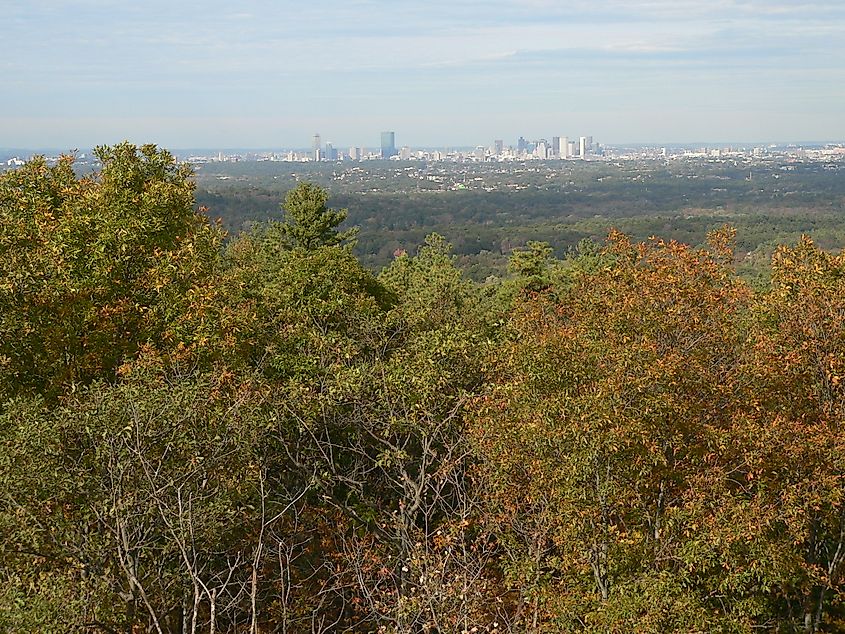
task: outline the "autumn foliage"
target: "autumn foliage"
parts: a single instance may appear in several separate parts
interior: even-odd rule
[[[822,252],[809,238],[776,250],[768,289],[752,289],[734,272],[734,230],[725,226],[698,248],[655,238],[641,244],[612,231],[603,244],[585,243],[561,261],[541,242],[515,252],[509,280],[480,286],[463,279],[443,238],[432,234],[414,255],[401,255],[378,276],[362,268],[348,246],[355,233],[339,228],[346,214],[327,208],[327,192],[306,183],[287,196],[280,220],[228,239],[195,208],[189,171],[160,149],[123,144],[98,150],[102,171],[78,177],[69,158],[50,166],[41,158],[0,177],[0,632],[397,632],[836,632],[845,626],[845,256]]]

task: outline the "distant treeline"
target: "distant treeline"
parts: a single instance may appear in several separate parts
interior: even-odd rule
[[[257,162],[203,165],[198,173],[197,200],[234,235],[254,224],[280,217],[279,200],[303,178],[319,183],[331,193],[331,205],[349,209],[348,225],[361,227],[355,254],[367,268],[378,270],[390,263],[396,250],[413,250],[431,231],[446,236],[459,258],[459,267],[477,281],[506,274],[508,253],[532,240],[551,243],[558,257],[563,257],[584,238],[601,241],[612,227],[643,241],[654,234],[695,245],[704,244],[708,232],[730,222],[737,230],[741,273],[748,278],[764,275],[777,244],[794,243],[805,233],[811,233],[824,249],[845,248],[845,186],[840,165],[763,163],[750,166],[703,162],[676,162],[667,165],[646,161],[632,164],[593,163],[505,164],[387,164],[379,162],[356,167]],[[467,190],[439,190],[449,184],[470,184]],[[442,180],[440,184],[429,181],[428,176]]]
[[[223,230],[197,211],[191,172],[157,147],[125,144],[97,149],[104,169],[90,178],[75,176],[70,158],[51,167],[38,158],[0,178],[0,632],[312,633],[603,632],[837,632],[845,628],[845,256],[822,251],[808,237],[774,250],[764,282],[751,286],[736,273],[736,231],[727,225],[711,232],[698,248],[658,238],[640,241],[613,230],[599,241],[582,238],[563,255],[541,240],[510,249],[500,279],[475,284],[460,271],[447,239],[432,233],[375,275],[354,256],[355,232],[319,185],[302,182],[287,192],[281,217],[225,239]]]

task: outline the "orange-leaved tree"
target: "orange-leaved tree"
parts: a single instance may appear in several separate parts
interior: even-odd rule
[[[620,233],[611,233],[597,266],[576,274],[567,290],[530,295],[516,310],[511,323],[512,339],[499,353],[494,386],[478,403],[472,436],[482,462],[480,477],[490,495],[489,519],[504,551],[505,573],[518,596],[513,611],[514,627],[522,631],[595,628],[604,631],[657,631],[706,629],[715,608],[725,622],[733,617],[707,597],[688,590],[698,582],[696,555],[683,549],[686,526],[699,511],[695,486],[702,486],[701,474],[709,472],[709,446],[731,422],[744,319],[751,293],[732,273],[731,229],[712,233],[707,249],[656,240],[634,245]]]
[[[760,548],[770,560],[776,552],[781,560],[777,587],[772,587],[774,619],[804,632],[839,631],[845,624],[842,600],[845,596],[845,439],[843,424],[845,413],[845,255],[824,253],[806,236],[793,247],[781,246],[772,259],[772,287],[757,303],[747,362],[747,412],[736,427],[744,436],[736,445],[744,447],[741,463],[745,489],[754,493],[753,513],[744,521],[764,527],[760,538],[765,540]]]

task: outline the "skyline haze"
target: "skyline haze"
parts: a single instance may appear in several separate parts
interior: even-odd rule
[[[249,1],[233,5],[219,1],[169,3],[153,0],[137,6],[110,0],[5,2],[0,81],[5,88],[0,123],[0,147],[84,147],[126,139],[172,147],[308,147],[315,130],[337,145],[376,146],[380,130],[396,130],[398,146],[468,146],[504,139],[585,133],[610,144],[640,143],[833,141],[845,139],[845,46],[845,6],[838,2],[786,1],[601,0],[560,3],[542,0],[442,2],[323,1],[307,7],[291,2]]]

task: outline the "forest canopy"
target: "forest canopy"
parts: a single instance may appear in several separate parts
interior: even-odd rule
[[[320,186],[303,182],[290,191],[277,217],[230,238],[196,208],[191,173],[163,149],[127,144],[97,148],[101,172],[78,177],[69,157],[52,166],[39,158],[0,176],[0,632],[300,633],[335,632],[833,632],[845,629],[845,380],[845,256],[820,250],[809,237],[776,248],[767,284],[752,287],[736,274],[734,229],[714,230],[700,248],[657,238],[640,242],[614,230],[600,243],[585,239],[561,259],[539,240],[512,251],[508,276],[479,285],[461,274],[448,241],[434,233],[375,275],[354,257],[343,210],[331,209]]]

